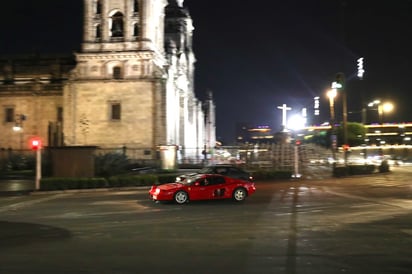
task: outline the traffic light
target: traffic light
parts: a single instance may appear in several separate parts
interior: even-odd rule
[[[295,143],[296,146],[300,146],[301,144],[301,140],[296,140]]]
[[[349,151],[350,147],[348,144],[344,144],[343,146],[343,150],[345,151]]]
[[[32,150],[37,150],[41,149],[41,142],[40,138],[36,137],[34,139],[33,137],[30,141],[30,145]]]

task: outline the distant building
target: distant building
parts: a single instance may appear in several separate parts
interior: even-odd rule
[[[257,126],[252,125],[248,124],[239,124],[238,123],[236,133],[237,131],[237,138],[236,136],[237,142],[238,144],[253,143],[253,144],[260,143],[270,143],[274,142],[274,135],[271,128],[270,127],[265,125]]]
[[[145,148],[145,153],[140,157],[155,158],[154,150],[160,145],[174,145],[186,148],[184,157],[200,156],[204,146],[211,146],[215,140],[215,113],[211,94],[204,103],[197,99],[194,92],[194,68],[195,58],[192,48],[193,24],[188,11],[180,0],[84,0],[84,33],[81,51],[72,56],[65,57],[39,56],[5,57],[0,59],[0,106],[3,110],[0,114],[0,133],[0,148],[26,148],[28,140],[33,136],[40,136],[46,146],[79,145],[91,145],[107,148],[127,147],[132,148]],[[21,125],[22,130],[14,133],[12,128],[15,123]]]
[[[393,145],[412,145],[412,123],[386,123],[382,124],[373,124],[365,125],[366,132],[364,141],[364,145],[376,146]],[[322,126],[311,126],[306,128],[303,133],[306,137],[320,135],[326,136],[327,132],[330,131],[330,125],[326,125]]]

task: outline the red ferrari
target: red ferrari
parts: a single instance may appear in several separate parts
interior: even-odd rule
[[[173,201],[179,204],[183,204],[195,200],[207,200],[232,199],[239,202],[244,200],[248,196],[254,193],[256,189],[254,182],[253,182],[232,178],[217,174],[199,174],[192,176],[181,182],[170,183],[161,185],[153,185],[149,192],[150,198],[155,201]]]

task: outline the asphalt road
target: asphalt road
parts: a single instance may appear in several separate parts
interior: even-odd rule
[[[161,204],[148,200],[147,189],[136,189],[124,191],[70,192],[0,197],[0,273],[106,273],[110,274],[147,273],[209,273],[290,273],[411,273],[412,264],[412,167],[397,167],[387,174],[341,178],[328,178],[321,180],[300,180],[284,182],[257,182],[257,192],[241,204],[230,201],[216,201],[194,202],[185,205]]]

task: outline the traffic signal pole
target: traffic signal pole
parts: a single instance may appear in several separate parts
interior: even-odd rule
[[[34,150],[36,154],[36,165],[35,184],[35,190],[40,190],[41,170],[41,154],[42,142],[40,138],[38,137],[33,137],[30,141],[30,145],[32,150]]]
[[[343,110],[343,138],[345,147],[347,144],[348,146],[348,139],[347,120],[347,95],[345,89],[342,89]],[[347,163],[348,153],[346,149],[344,149],[344,161],[346,167],[347,165]]]
[[[41,148],[38,148],[36,151],[36,168],[35,185],[35,190],[40,190],[41,171]]]
[[[343,145],[346,146],[348,145],[348,141],[347,122],[347,113],[348,115],[347,108],[347,95],[345,87],[345,77],[344,73],[339,72],[341,73],[337,73],[335,79],[337,80],[332,84],[332,88],[337,88],[340,92],[342,95],[342,100],[343,120]],[[345,166],[347,165],[347,161],[348,155],[346,150],[344,150],[344,160]]]

